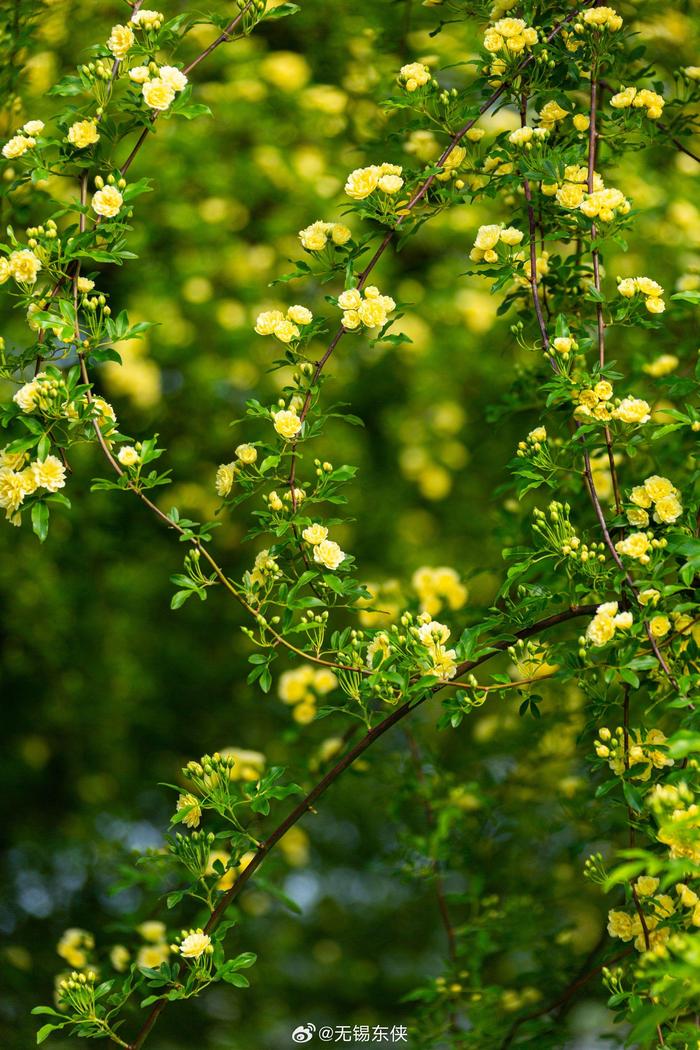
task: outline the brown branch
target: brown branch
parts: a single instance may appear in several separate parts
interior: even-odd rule
[[[316,802],[347,768],[390,729],[443,687],[439,682],[432,690],[417,700],[408,700],[395,709],[348,750],[265,840],[231,887],[222,896],[204,929],[210,935],[219,925],[232,901],[237,897],[266,857],[283,836],[313,807]],[[580,616],[589,615],[595,609],[594,605],[574,606],[545,618],[532,625],[514,632],[514,639],[526,639],[559,624]],[[129,1044],[129,1050],[139,1050],[167,1004],[168,999],[161,999],[155,1003],[133,1042]],[[495,642],[491,649],[474,660],[466,661],[459,665],[458,673],[463,673],[481,665],[508,648],[513,639],[506,639]]]

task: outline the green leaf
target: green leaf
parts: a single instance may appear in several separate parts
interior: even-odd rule
[[[41,502],[33,504],[31,512],[32,529],[42,543],[46,540],[48,534],[49,522],[49,509],[46,503]]]

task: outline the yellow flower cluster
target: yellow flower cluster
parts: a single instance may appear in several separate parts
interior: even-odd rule
[[[528,433],[524,441],[519,442],[516,456],[523,457],[541,451],[543,445],[547,440],[547,434],[545,426],[539,426]]]
[[[534,142],[545,140],[549,135],[549,129],[542,127],[534,128],[526,125],[514,130],[508,137],[508,141],[513,145],[531,150]]]
[[[338,685],[337,678],[330,668],[316,667],[310,664],[303,664],[299,668],[281,673],[278,686],[278,694],[282,702],[293,707],[292,716],[300,724],[307,724],[312,721],[316,714],[317,700],[334,691]]]
[[[157,111],[164,111],[168,109],[178,93],[182,92],[187,85],[189,78],[178,68],[173,66],[165,65],[157,69],[157,74],[153,76],[150,67],[142,66],[133,67],[129,73],[129,77],[134,83],[142,85],[141,91],[143,99],[148,107]]]
[[[590,219],[597,218],[604,222],[610,222],[618,215],[627,215],[632,206],[619,189],[605,187],[603,179],[598,173],[594,173],[593,184],[593,192],[588,192],[588,172],[586,166],[576,165],[569,165],[565,168],[563,181],[559,184],[555,183],[543,183],[541,189],[546,196],[555,196],[560,206],[568,210],[579,210]]]
[[[33,120],[28,122],[13,136],[4,145],[2,149],[2,154],[5,159],[15,159],[21,156],[36,145],[36,140],[35,136],[39,135],[44,129],[44,122],[37,120]]]
[[[419,641],[426,651],[425,656],[421,661],[423,667],[428,673],[436,676],[441,680],[449,680],[455,677],[457,672],[456,653],[455,649],[447,649],[446,644],[450,636],[450,630],[446,625],[431,619],[430,613],[426,612],[420,615],[418,621],[420,626],[414,629]]]
[[[663,749],[668,741],[665,734],[656,728],[643,734],[638,728],[629,732],[626,745],[624,729],[618,726],[613,734],[607,727],[601,728],[594,746],[598,758],[607,760],[610,768],[616,775],[620,776],[633,767],[643,767],[631,773],[632,778],[644,782],[649,780],[653,769],[661,769],[673,765],[674,761]]]
[[[94,936],[81,928],[69,928],[64,931],[57,945],[56,950],[59,956],[67,962],[71,967],[80,969],[87,965],[90,951],[94,948]]]
[[[582,20],[585,25],[597,29],[607,30],[611,32],[617,32],[623,26],[623,19],[612,7],[602,7],[590,8],[583,13]]]
[[[628,519],[633,524],[640,527],[647,527],[649,520],[647,510],[654,506],[654,521],[660,524],[672,524],[681,516],[683,509],[679,492],[668,478],[654,475],[646,479],[642,485],[634,487],[630,493],[630,499],[635,506],[637,513],[633,519],[629,516],[633,511],[628,511]]]
[[[605,422],[612,418],[614,409],[611,401],[614,392],[611,384],[606,380],[601,380],[592,388],[585,388],[578,393],[578,403],[573,415],[581,421],[588,421],[594,419]]]
[[[250,574],[251,586],[263,586],[269,579],[273,579],[281,575],[281,571],[277,562],[270,554],[269,549],[263,549],[256,556],[253,569]]]
[[[302,533],[303,539],[312,546],[314,561],[319,564],[333,571],[342,563],[346,556],[340,547],[336,542],[327,539],[329,529],[318,523],[314,523],[305,528]]]
[[[382,328],[386,323],[388,315],[395,309],[396,303],[390,296],[382,295],[376,286],[367,286],[362,292],[356,288],[347,289],[338,296],[338,305],[343,312],[342,319],[342,326],[349,331],[356,330],[362,325],[368,328]]]
[[[586,639],[594,646],[601,647],[611,641],[618,629],[627,630],[632,626],[633,620],[632,614],[628,611],[618,612],[618,602],[606,602],[597,607],[596,613],[586,629]]]
[[[402,167],[391,163],[384,163],[380,165],[373,165],[355,170],[349,174],[345,186],[345,193],[354,200],[364,200],[377,189],[388,195],[393,195],[399,192],[404,183],[402,177]]]
[[[312,312],[302,305],[293,305],[287,310],[286,315],[279,310],[264,311],[257,316],[254,330],[261,336],[273,335],[280,341],[287,344],[300,338],[300,328],[310,324],[313,319]]]
[[[521,231],[514,227],[506,227],[502,224],[488,224],[480,227],[469,255],[470,260],[477,263],[484,261],[490,263],[498,262],[498,255],[495,249],[500,242],[510,248],[520,244],[524,235]]]
[[[653,314],[659,314],[665,311],[665,304],[663,299],[664,289],[658,282],[646,277],[618,279],[618,293],[627,299],[631,299],[638,293],[644,296],[646,309]]]
[[[463,607],[469,595],[466,586],[462,583],[458,574],[453,568],[447,566],[435,567],[422,566],[415,571],[412,578],[412,585],[418,596],[421,612],[435,616],[446,605],[451,609],[455,610]]]
[[[615,109],[634,108],[645,108],[648,119],[658,119],[662,116],[664,104],[664,98],[656,92],[646,89],[637,90],[633,87],[627,87],[622,89],[610,98],[610,105]]]
[[[686,782],[682,781],[675,785],[656,785],[649,797],[659,825],[656,838],[669,848],[669,854],[672,859],[687,859],[696,864],[700,864],[700,808]]]
[[[310,251],[320,251],[327,246],[329,236],[334,245],[344,245],[351,237],[351,230],[343,224],[326,222],[318,220],[299,232],[298,236],[303,247]]]
[[[130,20],[133,25],[146,30],[157,31],[162,27],[164,20],[163,14],[155,10],[141,9],[133,14]]]
[[[53,494],[65,486],[66,468],[56,456],[50,455],[43,460],[38,460],[20,469],[19,462],[15,468],[4,465],[8,459],[16,462],[20,457],[3,451],[0,461],[0,507],[6,511],[6,518],[16,525],[20,524],[19,511],[26,497],[35,493],[40,487]],[[25,454],[19,454],[23,459]]]
[[[647,932],[646,937],[640,916],[637,910],[632,914],[619,910],[611,910],[608,915],[608,924],[607,928],[609,935],[625,942],[634,941],[634,946],[639,953],[647,950],[647,937],[649,949],[658,948],[667,942],[671,934],[671,927],[659,925],[673,914],[675,910],[674,900],[667,894],[656,894],[659,884],[659,879],[648,876],[639,876],[634,885],[637,898],[643,900],[644,923]]]
[[[646,533],[640,532],[636,532],[629,535],[615,544],[616,551],[621,555],[639,561],[643,564],[649,563],[650,559],[648,552],[651,547],[650,540]]]
[[[5,283],[11,276],[17,283],[31,285],[36,282],[37,276],[42,267],[41,261],[31,249],[21,249],[12,252],[7,258],[0,256],[0,285]]]
[[[528,26],[524,20],[517,18],[502,18],[487,29],[484,38],[484,48],[492,54],[504,50],[513,54],[519,54],[536,44],[538,40],[538,34],[536,29]]]
[[[431,76],[429,67],[419,62],[414,62],[402,66],[397,77],[399,83],[410,93],[415,92],[418,88],[423,87],[431,81]]]

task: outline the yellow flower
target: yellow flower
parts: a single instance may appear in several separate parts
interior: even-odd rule
[[[621,89],[621,91],[613,95],[610,100],[610,105],[614,108],[621,109],[631,107],[638,90],[632,86]]]
[[[665,312],[665,303],[663,299],[656,297],[648,297],[645,302],[646,309],[653,314],[659,314]]]
[[[500,240],[508,246],[515,246],[521,243],[524,235],[523,232],[514,227],[507,227],[500,232]]]
[[[202,812],[198,799],[193,795],[189,793],[185,793],[179,795],[176,805],[176,812],[186,811],[180,819],[183,824],[190,828],[197,828],[201,822]]]
[[[94,122],[90,120],[83,120],[73,123],[68,130],[67,136],[70,143],[77,148],[81,149],[89,147],[98,141],[100,137]]]
[[[657,615],[650,620],[649,624],[652,635],[656,638],[664,637],[671,629],[671,623],[668,617],[664,615]]]
[[[350,173],[345,184],[345,193],[354,200],[362,200],[369,196],[377,187],[380,171],[379,166],[373,165],[368,167],[357,169]]]
[[[182,92],[187,85],[189,79],[178,67],[166,65],[159,68],[158,73],[158,78],[175,93]]]
[[[159,29],[164,21],[164,17],[159,11],[142,9],[132,14],[131,21],[134,25],[148,29]]]
[[[19,283],[31,284],[35,283],[38,273],[41,269],[41,262],[31,249],[22,249],[11,253],[8,260],[10,273],[15,280]]]
[[[625,397],[613,413],[615,418],[623,422],[632,424],[636,423],[641,424],[648,422],[650,418],[650,406],[645,400],[629,397]]]
[[[137,450],[133,446],[125,445],[119,449],[117,456],[118,460],[123,466],[130,467],[134,466],[140,462],[140,456]]]
[[[626,278],[619,281],[617,289],[619,294],[626,298],[631,298],[637,293],[637,283],[635,278]]]
[[[304,540],[313,545],[316,545],[324,541],[327,537],[328,533],[328,529],[324,526],[318,523],[314,523],[304,529],[302,533]]]
[[[144,945],[138,951],[136,961],[138,966],[150,969],[158,969],[162,963],[167,962],[170,954],[170,947],[165,943],[160,944]]]
[[[55,456],[49,455],[42,461],[37,461],[32,464],[32,469],[35,481],[37,486],[45,488],[48,492],[56,492],[65,486],[66,469],[62,462]]]
[[[654,475],[646,479],[644,483],[644,490],[652,501],[655,502],[675,493],[676,491],[671,481],[665,477]]]
[[[235,453],[238,459],[243,463],[247,465],[255,464],[258,455],[257,450],[253,445],[247,444],[241,444],[235,449]]]
[[[259,334],[265,336],[273,334],[277,325],[284,320],[284,316],[281,311],[277,310],[263,311],[257,316],[254,330]]]
[[[556,191],[556,199],[561,206],[568,209],[575,209],[579,207],[583,201],[585,193],[585,187],[580,184],[566,182]]]
[[[655,605],[658,601],[660,597],[659,591],[654,588],[648,588],[639,592],[638,599],[641,605],[645,606],[649,604]]]
[[[278,434],[286,440],[290,440],[298,434],[302,426],[302,422],[296,412],[291,410],[281,410],[274,413],[272,417],[274,421],[274,428]]]
[[[7,159],[15,159],[23,155],[24,153],[35,145],[35,140],[31,137],[27,137],[23,135],[15,135],[2,147],[2,155]]]
[[[316,715],[316,707],[314,703],[308,702],[304,702],[295,706],[292,712],[292,716],[295,721],[303,726],[313,721]]]
[[[325,539],[314,546],[313,556],[315,561],[320,564],[331,570],[337,569],[346,556],[345,554],[336,542]]]
[[[365,299],[361,304],[357,312],[361,321],[366,327],[371,328],[381,327],[387,322],[386,311],[383,304],[380,300]]]
[[[146,66],[136,66],[131,69],[128,74],[131,81],[137,84],[143,84],[150,79],[151,74],[149,68]]]
[[[115,217],[119,212],[123,203],[123,198],[121,193],[114,185],[108,185],[96,191],[92,199],[92,207],[95,212],[102,217],[111,218]]]
[[[631,940],[637,936],[639,929],[641,929],[641,924],[638,916],[632,917],[626,913],[621,911],[611,910],[608,915],[608,924],[607,929],[610,936],[621,939],[626,942]]]
[[[613,394],[613,386],[606,380],[601,380],[593,387],[594,392],[599,399],[605,401],[609,400]]]
[[[615,549],[620,554],[635,559],[639,560],[644,563],[649,561],[648,551],[650,546],[649,540],[645,533],[639,532],[632,534],[615,544]]]
[[[306,307],[299,305],[293,305],[288,309],[287,314],[288,320],[303,326],[309,324],[313,319],[312,312]],[[275,328],[275,334],[277,334],[277,330]]]
[[[274,333],[275,337],[285,344],[287,344],[296,339],[300,336],[299,328],[288,319],[283,319],[275,324]]]
[[[158,944],[165,940],[166,934],[166,927],[164,923],[158,920],[147,920],[137,926],[136,930],[142,938],[150,943]]]
[[[345,311],[357,311],[362,303],[362,299],[361,294],[358,289],[353,288],[346,290],[339,295],[338,300],[338,304],[341,309]]]
[[[585,132],[590,127],[590,118],[584,114],[576,114],[573,118],[573,126],[580,132]]]
[[[27,135],[32,136],[40,135],[45,126],[43,121],[39,120],[30,120],[24,124],[22,129]]]
[[[142,94],[145,102],[148,107],[158,111],[164,111],[168,109],[175,97],[175,91],[170,84],[158,77],[144,83],[142,87]]]
[[[488,225],[482,225],[478,230],[474,243],[474,247],[480,250],[485,251],[495,248],[500,238],[502,227],[497,224],[490,224]]]
[[[662,354],[652,362],[642,366],[645,373],[655,378],[658,378],[669,374],[675,370],[679,363],[679,359],[675,355],[669,354]]]
[[[322,696],[334,691],[338,686],[338,681],[336,676],[330,668],[320,667],[315,672],[313,680],[313,685],[316,691]]]
[[[630,493],[630,500],[639,507],[648,509],[651,505],[653,503],[645,485],[633,487]]]
[[[627,521],[633,526],[637,528],[645,528],[649,523],[649,516],[646,510],[639,507],[634,507],[626,511]]]
[[[599,647],[604,645],[612,639],[615,633],[615,625],[613,616],[600,612],[600,606],[599,610],[589,624],[586,631],[586,637],[594,646]]]
[[[654,519],[657,523],[670,524],[677,520],[681,515],[683,511],[681,502],[676,494],[671,494],[656,501],[654,515]]]
[[[117,24],[112,29],[107,43],[107,47],[117,60],[122,60],[126,55],[135,42],[135,37],[132,29],[128,26]]]
[[[65,960],[71,967],[82,968],[88,963],[88,952],[94,948],[94,937],[88,932],[79,928],[68,928],[62,935],[56,948],[58,955]]]
[[[109,954],[110,962],[113,968],[118,972],[124,972],[127,968],[130,961],[130,952],[124,945],[118,944],[112,947]]]
[[[231,492],[234,483],[236,471],[236,463],[232,463],[222,464],[218,467],[215,480],[215,486],[217,494],[223,498],[227,497]]]

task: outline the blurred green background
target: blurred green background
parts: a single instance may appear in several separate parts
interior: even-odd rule
[[[0,528],[0,632],[3,723],[0,789],[5,803],[0,1012],[0,1043],[11,1050],[34,1044],[32,1004],[50,1001],[54,974],[64,968],[54,949],[65,926],[95,931],[100,947],[121,939],[132,915],[149,915],[153,906],[134,889],[110,896],[109,885],[132,849],[160,844],[172,799],[157,783],[174,779],[182,762],[226,745],[259,749],[307,783],[306,761],[318,744],[344,728],[335,718],[298,728],[282,703],[245,685],[247,650],[238,608],[220,592],[171,614],[169,574],[179,570],[183,551],[140,505],[122,494],[89,493],[89,481],[103,470],[94,447],[73,461],[72,512],[54,514],[49,542],[41,548],[28,529]],[[212,107],[213,119],[160,121],[131,173],[154,178],[154,193],[139,200],[131,243],[140,260],[103,276],[115,309],[127,306],[132,319],[158,322],[144,340],[121,347],[125,366],[103,368],[96,382],[116,408],[123,432],[139,436],[158,432],[176,481],[160,500],[195,518],[210,517],[216,506],[214,470],[251,431],[229,428],[250,395],[270,400],[284,377],[267,371],[275,350],[251,330],[259,309],[300,301],[321,312],[324,289],[305,282],[269,286],[301,254],[295,233],[316,219],[339,219],[347,171],[372,162],[423,163],[437,153],[437,141],[409,135],[380,106],[402,61],[431,58],[447,87],[467,83],[480,27],[450,26],[431,39],[441,10],[409,2],[304,0],[302,14],[261,27],[252,38],[221,49],[195,72],[196,98]],[[493,493],[519,440],[536,421],[532,414],[488,416],[520,371],[527,383],[528,357],[516,346],[485,285],[460,277],[478,224],[508,219],[507,206],[495,203],[452,210],[423,228],[399,256],[387,252],[375,277],[382,291],[412,304],[400,325],[413,341],[398,350],[369,349],[362,336],[347,338],[333,359],[325,397],[349,402],[367,426],[332,430],[319,452],[325,459],[361,465],[350,508],[355,522],[336,538],[356,556],[366,581],[408,580],[419,565],[455,566],[469,586],[469,604],[453,623],[474,622],[498,589],[501,547],[517,534],[522,508]],[[425,829],[422,809],[404,783],[410,774],[405,736],[397,731],[332,791],[270,871],[303,911],[295,917],[255,885],[241,900],[240,947],[260,953],[247,993],[224,987],[166,1013],[148,1046],[277,1050],[298,1023],[404,1024],[413,1009],[400,999],[427,976],[440,973],[446,951],[433,891],[411,837]],[[592,825],[585,794],[586,766],[573,748],[584,717],[571,695],[548,709],[545,726],[518,721],[515,707],[487,713],[450,734],[433,729],[437,705],[420,716],[422,744],[445,768],[437,790],[467,789],[453,829],[452,851],[463,863],[448,874],[448,887],[465,895],[458,920],[478,927],[485,895],[511,893],[521,932],[493,958],[494,978],[506,984],[547,954],[572,970],[603,930],[603,902],[580,883],[581,860],[609,831]],[[700,219],[693,162],[661,145],[624,163],[614,180],[644,211],[627,255],[608,260],[609,275],[645,273],[653,251],[653,276],[667,287],[700,287]],[[125,15],[124,4],[46,1],[27,52],[21,120],[50,117],[61,104],[44,93]],[[662,75],[696,54],[699,21],[687,5],[650,5],[642,28]],[[242,574],[255,552],[240,542],[248,523],[243,509],[216,529],[215,546],[229,573]],[[567,1015],[569,1046],[593,1047],[586,1025],[606,1025],[595,981],[586,1011]],[[1,296],[2,332],[9,344],[24,338],[22,321]],[[215,36],[211,26],[192,31],[177,58],[182,64]],[[40,221],[19,198],[11,219],[19,227]],[[610,355],[633,360],[645,346],[628,342]],[[185,0],[168,0],[167,17],[192,8]],[[504,111],[484,124],[498,129],[515,123]],[[539,912],[530,901],[545,882],[548,896]],[[662,407],[652,380],[645,394]],[[520,852],[529,827],[531,853]]]

